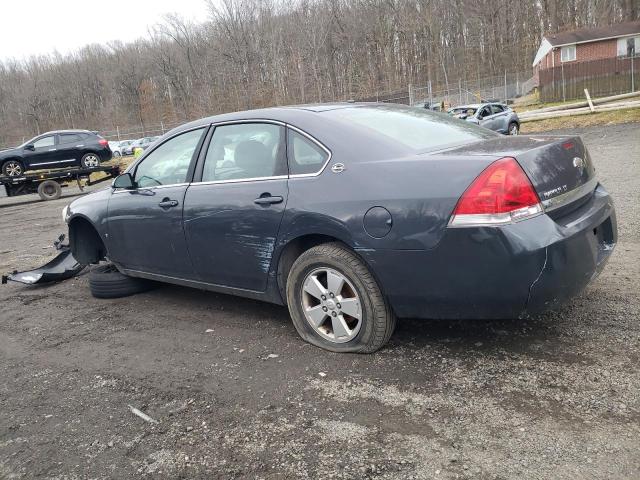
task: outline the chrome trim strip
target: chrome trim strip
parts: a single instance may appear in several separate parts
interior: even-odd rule
[[[174,187],[189,186],[191,183],[179,183],[175,184],[171,184],[154,186],[146,187],[131,189],[116,189],[112,192],[113,194],[131,192],[146,191],[155,190],[159,190],[167,188]]]
[[[229,120],[218,121],[220,122],[211,123],[210,125],[215,127],[218,126],[222,126],[228,124],[256,123],[265,123],[276,124],[282,126],[286,126],[285,122],[274,120],[268,119],[254,118],[249,119]]]
[[[305,174],[298,174],[290,175],[289,178],[297,178],[314,177],[318,176],[323,173],[327,166],[330,162],[332,157],[332,152],[323,144],[318,140],[306,132],[290,124],[286,124],[287,127],[306,137],[317,145],[327,153],[328,157],[326,161],[319,171],[315,173]]]
[[[241,179],[222,180],[214,181],[207,181],[193,182],[189,185],[191,186],[208,185],[219,184],[238,183],[242,183],[256,181],[264,181],[285,179],[289,177],[286,175],[278,175],[280,176],[260,177]]]
[[[71,159],[67,160],[62,160],[50,162],[33,163],[31,164],[32,166],[39,165],[44,165],[60,163],[72,162],[77,161],[74,159]]]
[[[593,192],[596,188],[598,184],[598,180],[594,177],[586,183],[570,191],[548,199],[541,202],[546,212],[549,212],[568,204],[585,196]]]

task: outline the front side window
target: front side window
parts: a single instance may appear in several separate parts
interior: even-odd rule
[[[54,136],[49,136],[41,138],[33,143],[34,148],[41,148],[54,146],[55,142]]]
[[[312,174],[319,172],[329,157],[329,154],[317,144],[305,136],[289,128],[288,135],[287,155],[289,162],[289,170],[291,175]]]
[[[504,113],[504,108],[501,106],[496,104],[492,104],[494,105],[491,105],[492,114]]]
[[[278,125],[263,123],[246,123],[240,124],[221,125],[216,127],[207,152],[201,181],[215,181],[256,179],[277,176],[286,174],[286,165],[284,159],[283,148],[284,128]]]
[[[186,183],[188,170],[198,144],[205,130],[202,128],[184,133],[172,138],[161,145],[144,158],[136,168],[134,179],[138,188],[146,188],[156,186]]]
[[[561,61],[564,62],[572,61],[576,60],[576,46],[574,45],[569,45],[561,48]]]

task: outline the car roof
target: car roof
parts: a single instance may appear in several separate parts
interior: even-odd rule
[[[76,129],[69,129],[67,130],[57,130],[45,132],[37,136],[56,134],[65,133],[85,133],[94,134],[96,133],[88,130]]]

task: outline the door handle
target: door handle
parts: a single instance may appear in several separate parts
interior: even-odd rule
[[[168,198],[166,198],[158,204],[161,208],[165,208],[166,209],[178,206],[179,202],[177,200],[173,200]]]
[[[260,205],[265,205],[278,204],[283,202],[283,197],[281,196],[272,196],[269,194],[264,194],[258,198],[254,200],[254,203]]]

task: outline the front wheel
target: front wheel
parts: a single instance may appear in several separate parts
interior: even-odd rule
[[[84,168],[94,168],[99,166],[100,164],[100,160],[98,156],[94,153],[87,153],[82,157],[81,162],[81,166]]]
[[[508,130],[508,134],[511,135],[518,135],[519,133],[519,127],[517,123],[515,122],[511,122],[509,125]]]
[[[393,332],[396,322],[395,317],[372,274],[362,260],[354,253],[339,243],[329,243],[314,247],[304,252],[294,263],[288,275],[286,291],[289,310],[295,327],[302,338],[312,344],[334,352],[373,353],[387,343]]]
[[[9,160],[2,164],[2,174],[9,177],[17,177],[21,176],[24,172],[24,167],[22,163],[18,160]]]

